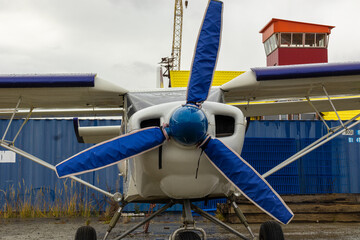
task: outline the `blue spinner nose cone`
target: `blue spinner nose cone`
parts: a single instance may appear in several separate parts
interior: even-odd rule
[[[208,121],[204,112],[200,109],[194,106],[189,105],[185,105],[175,111],[171,117],[169,124],[170,136],[174,138],[178,142],[184,145],[194,145],[200,142],[205,139],[207,133],[208,127]]]

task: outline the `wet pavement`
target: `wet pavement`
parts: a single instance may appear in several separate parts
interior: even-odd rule
[[[86,219],[78,218],[52,218],[48,219],[44,218],[38,219],[27,219],[23,220],[15,219],[0,219],[0,240],[15,240],[24,239],[28,240],[43,239],[74,239],[75,233],[78,227],[85,225]],[[285,239],[324,239],[344,239],[351,240],[360,239],[360,223],[291,223],[283,227]],[[124,239],[137,239],[154,240],[167,239],[171,233],[180,227],[180,217],[171,215],[165,215],[153,220],[149,227],[149,233],[143,233],[144,230],[142,226],[132,234]],[[218,239],[224,240],[239,239],[239,238],[220,227],[200,217],[196,217],[196,226],[203,228],[206,232],[209,240]],[[123,217],[111,233],[108,239],[114,239],[143,219],[138,217]],[[108,226],[97,218],[91,218],[90,225],[96,228],[98,239],[103,239]],[[250,236],[242,224],[230,224],[230,226],[247,236]],[[258,235],[260,224],[250,224],[256,236]]]

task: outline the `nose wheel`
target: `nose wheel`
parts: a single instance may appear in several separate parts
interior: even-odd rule
[[[173,233],[172,236],[170,236],[169,240],[201,240],[201,237],[194,231],[182,229],[179,229]],[[203,234],[205,233],[200,232]]]
[[[182,215],[183,223],[183,227],[182,227],[178,229],[170,235],[169,240],[205,240],[207,239],[205,231],[201,228],[197,228],[191,212],[191,205],[190,200],[183,200],[183,217]],[[199,233],[203,236],[201,238],[198,233]]]

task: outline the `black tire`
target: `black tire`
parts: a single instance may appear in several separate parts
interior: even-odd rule
[[[83,226],[79,228],[78,229],[75,236],[75,240],[97,240],[97,237],[96,232],[94,228],[90,226]]]
[[[281,227],[280,224],[274,221],[268,221],[261,224],[259,235],[259,240],[284,240],[284,235]]]
[[[181,232],[175,236],[175,240],[201,240],[200,236],[196,233],[192,231],[183,231],[185,232]]]

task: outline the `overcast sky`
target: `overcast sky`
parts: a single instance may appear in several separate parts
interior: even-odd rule
[[[162,57],[169,56],[171,52],[174,0],[22,0],[0,0],[0,74],[27,73],[97,73],[100,77],[117,82],[127,89],[155,87],[157,66]],[[264,49],[259,32],[272,18],[278,18],[336,26],[331,33],[329,47],[329,62],[360,61],[360,31],[358,30],[360,21],[360,0],[224,0],[224,15],[222,43],[217,69],[237,71],[266,65]],[[182,59],[182,70],[189,70],[198,31],[208,0],[189,0],[189,6],[184,12]]]

